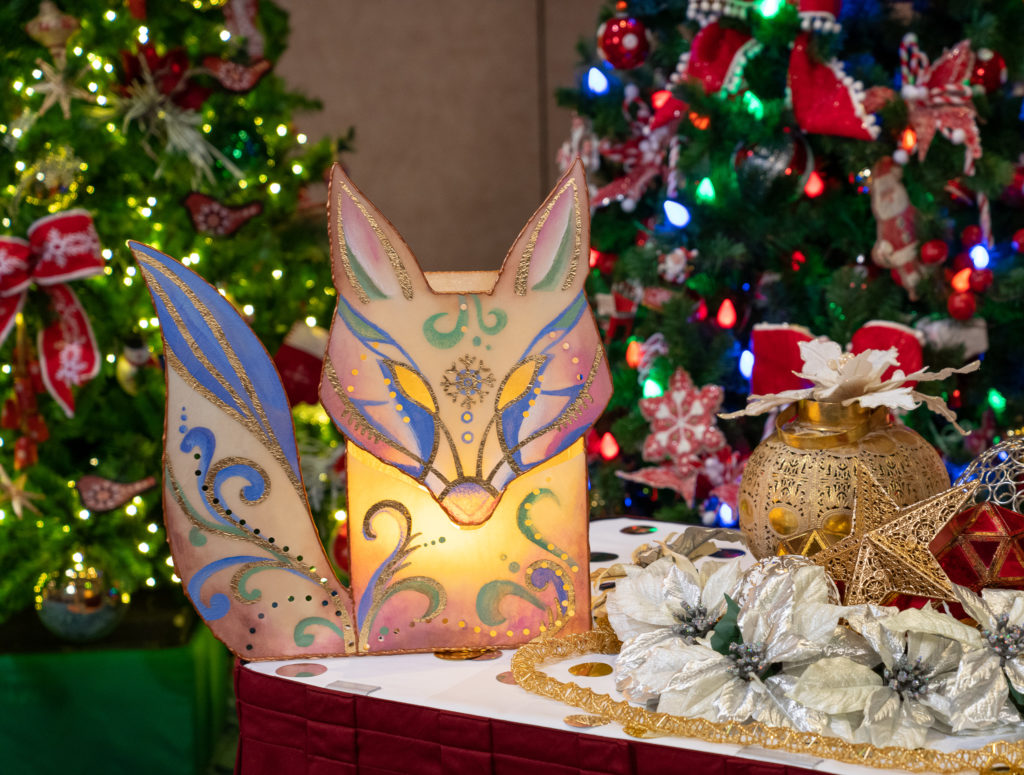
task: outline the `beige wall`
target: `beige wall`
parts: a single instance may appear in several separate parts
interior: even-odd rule
[[[554,155],[568,130],[569,114],[554,103],[554,88],[572,83],[577,59],[575,44],[580,36],[594,36],[600,0],[278,0],[291,14],[291,44],[276,69],[293,87],[323,100],[324,112],[298,117],[297,126],[312,137],[340,132],[350,125],[356,126],[356,152],[346,158],[352,178],[402,233],[425,269],[497,269],[514,237],[555,181]]]

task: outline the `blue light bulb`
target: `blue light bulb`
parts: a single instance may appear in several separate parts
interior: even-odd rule
[[[673,200],[665,200],[663,207],[665,216],[672,225],[681,228],[685,227],[690,221],[691,217],[687,208],[682,204]]]
[[[988,251],[985,246],[980,244],[975,246],[970,250],[969,255],[975,268],[980,270],[987,268],[990,262],[990,256]]]
[[[606,94],[609,88],[609,81],[607,77],[597,66],[590,68],[587,74],[587,86],[590,92],[597,95]]]
[[[749,350],[744,350],[741,355],[739,361],[739,371],[744,378],[749,380],[751,377],[754,364],[754,354]]]

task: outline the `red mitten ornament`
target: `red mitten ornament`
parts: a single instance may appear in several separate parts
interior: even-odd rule
[[[299,403],[319,404],[318,394],[323,358],[329,334],[324,328],[308,326],[303,320],[294,324],[274,357],[274,362],[281,376],[290,404],[294,406]]]

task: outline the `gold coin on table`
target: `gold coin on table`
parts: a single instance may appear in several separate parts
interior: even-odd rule
[[[500,656],[500,650],[484,648],[482,649],[460,649],[449,651],[434,651],[435,657],[446,660],[487,660],[494,659]]]
[[[512,671],[505,671],[496,675],[496,678],[499,682],[510,685],[517,685]]]
[[[572,727],[579,728],[592,728],[610,723],[609,719],[600,715],[578,714],[572,714],[567,716],[563,719],[564,723]]]
[[[598,677],[608,675],[613,672],[613,668],[609,664],[602,662],[585,662],[574,665],[569,668],[570,673],[577,676]]]

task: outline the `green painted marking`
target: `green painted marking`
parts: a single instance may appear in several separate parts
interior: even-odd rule
[[[500,308],[496,308],[484,313],[482,308],[482,304],[479,297],[474,294],[473,299],[475,306],[477,322],[480,327],[486,334],[491,335],[497,334],[507,325],[508,319],[507,313]],[[485,314],[494,321],[489,324],[485,321]],[[474,339],[474,344],[479,344],[478,339]]]
[[[487,583],[479,590],[476,603],[477,615],[482,622],[489,626],[497,626],[506,621],[506,617],[501,614],[499,604],[501,600],[507,596],[514,596],[523,599],[539,610],[544,610],[544,603],[527,589],[518,583],[505,580],[494,580]]]
[[[293,639],[296,645],[302,648],[309,648],[313,643],[316,637],[307,631],[310,627],[317,626],[321,626],[326,627],[333,631],[344,641],[346,637],[342,630],[333,623],[322,617],[308,617],[299,621],[296,625],[293,632]]]
[[[531,288],[535,290],[547,291],[560,289],[562,280],[568,272],[569,255],[572,248],[574,219],[570,217],[567,222],[554,258],[545,276]]]
[[[457,345],[464,338],[464,328],[469,319],[468,309],[460,309],[457,319],[451,329],[447,331],[437,329],[437,322],[451,314],[446,312],[437,313],[427,318],[424,322],[422,328],[424,336],[431,345],[439,349],[449,349]],[[461,306],[465,297],[460,295],[459,297]]]
[[[348,255],[350,267],[355,275],[358,282],[366,294],[371,299],[385,299],[389,297],[379,289],[376,284],[372,281],[346,239],[345,240],[345,248]]]

